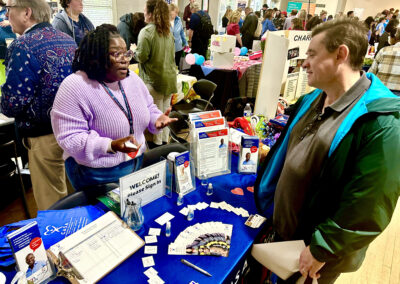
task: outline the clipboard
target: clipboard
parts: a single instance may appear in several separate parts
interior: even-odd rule
[[[62,276],[68,279],[71,283],[78,284],[96,283],[144,245],[144,241],[112,211],[105,214],[75,233],[64,239],[51,247],[47,251],[48,255],[58,269],[57,276]]]

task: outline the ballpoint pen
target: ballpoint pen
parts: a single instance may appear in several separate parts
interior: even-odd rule
[[[212,275],[206,271],[195,265],[191,263],[184,259],[181,259],[181,262],[186,265],[193,268],[194,269],[202,273],[207,276],[211,277]]]

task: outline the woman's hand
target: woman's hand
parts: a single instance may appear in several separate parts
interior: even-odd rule
[[[167,126],[171,123],[179,120],[176,118],[171,118],[170,119],[169,114],[171,111],[172,107],[169,107],[166,112],[159,117],[155,123],[155,127],[158,129],[161,129]]]
[[[7,20],[2,20],[4,21],[0,22],[0,26],[3,27],[5,27],[10,26],[10,22]]]
[[[139,145],[133,135],[131,135],[126,137],[114,140],[111,143],[111,147],[113,151],[118,152],[129,153],[138,151],[140,149],[141,145]],[[129,147],[125,145],[125,142],[127,142],[129,141],[137,146],[137,148],[135,148]]]

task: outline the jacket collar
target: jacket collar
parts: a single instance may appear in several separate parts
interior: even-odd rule
[[[43,23],[39,23],[32,26],[25,31],[24,34],[27,34],[33,32],[35,30],[48,27],[52,27],[52,25],[50,23],[46,22],[41,22]]]

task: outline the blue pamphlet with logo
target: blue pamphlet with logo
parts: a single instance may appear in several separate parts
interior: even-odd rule
[[[94,206],[90,205],[88,206],[80,207],[64,210],[56,210],[38,211],[37,220],[46,250],[63,239],[74,233],[101,216],[104,215],[104,211]]]

